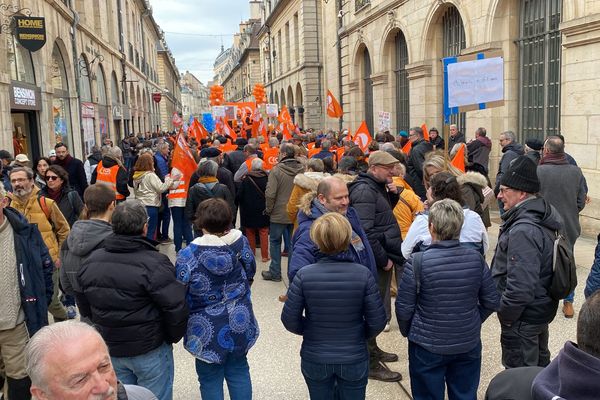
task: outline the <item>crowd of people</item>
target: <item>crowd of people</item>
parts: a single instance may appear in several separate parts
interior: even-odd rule
[[[437,130],[415,127],[395,135],[381,131],[363,151],[346,132],[302,132],[286,139],[276,130],[266,137],[225,137],[217,134],[199,141],[185,137],[197,169],[189,176],[171,165],[178,141],[177,132],[151,137],[128,136],[115,146],[108,141],[82,161],[71,156],[67,145],[59,142],[50,155],[31,162],[26,155],[0,150],[3,183],[0,188],[0,372],[10,400],[99,398],[172,400],[175,369],[172,345],[180,341],[193,357],[203,399],[224,399],[224,381],[233,400],[253,398],[247,355],[260,335],[250,292],[257,270],[257,246],[264,266],[260,275],[264,281],[281,282],[287,260],[288,290],[281,294],[283,327],[302,337],[301,368],[311,399],[364,399],[368,378],[393,383],[404,378],[385,364],[403,359],[408,362],[412,395],[416,399],[476,399],[480,384],[482,356],[481,325],[495,312],[500,323],[503,372],[492,381],[485,396],[490,399],[594,398],[597,387],[594,379],[558,384],[566,375],[594,374],[600,364],[600,339],[597,328],[600,318],[600,234],[596,260],[586,284],[585,302],[579,316],[577,345],[569,341],[553,362],[548,348],[549,323],[555,318],[560,300],[549,291],[553,278],[555,233],[563,234],[572,251],[581,231],[578,216],[589,200],[585,177],[565,150],[564,137],[554,136],[519,144],[513,131],[500,133],[501,157],[496,176],[490,178],[489,156],[492,144],[484,128],[477,129],[471,142],[452,124],[447,146]],[[377,336],[389,330],[394,310],[401,334],[408,339],[408,354],[400,355],[380,348]],[[497,199],[501,220],[497,247],[490,255],[488,232],[493,199]],[[573,318],[573,292],[563,300],[562,314]],[[159,249],[173,245],[177,254],[175,264]],[[464,169],[449,161],[464,150]],[[266,156],[276,149],[276,162]]]

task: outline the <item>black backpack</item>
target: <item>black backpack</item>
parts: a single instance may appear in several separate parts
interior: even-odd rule
[[[537,226],[550,235],[553,241],[553,261],[552,268],[553,272],[551,284],[548,289],[548,293],[553,300],[562,300],[575,290],[577,284],[576,265],[572,248],[564,235],[559,232],[536,224],[531,221],[523,221],[519,223],[526,223]]]

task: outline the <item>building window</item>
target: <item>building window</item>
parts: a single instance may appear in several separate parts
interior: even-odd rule
[[[69,96],[69,89],[65,64],[59,47],[55,44],[52,53],[52,77],[51,81],[53,90],[52,106],[53,104],[52,113],[54,129],[54,140],[50,143],[53,145],[60,142],[65,143],[72,148],[70,101]]]
[[[443,32],[443,57],[450,57],[459,56],[462,49],[464,49],[466,45],[464,28],[460,14],[455,6],[450,6],[443,16],[442,18]],[[456,124],[459,130],[464,133],[466,129],[466,113],[452,114],[450,120],[450,124]]]
[[[370,133],[373,137],[375,134],[374,129],[373,106],[373,88],[371,76],[372,72],[370,57],[368,50],[365,47],[363,54],[363,71],[362,77],[364,82],[365,96],[365,110],[364,108],[365,116],[365,120]]]
[[[519,117],[521,137],[522,142],[530,138],[542,139],[547,135],[560,134],[560,95],[561,35],[558,27],[561,19],[562,0],[525,0],[521,2],[520,19],[520,37],[518,41],[520,50],[519,65],[520,78],[519,107]]]
[[[294,46],[294,52],[295,56],[294,58],[296,65],[300,64],[299,50],[300,46],[299,33],[299,21],[298,14],[296,13],[293,18],[293,22]]]
[[[358,11],[370,4],[372,2],[369,0],[355,0],[355,11]]]
[[[394,70],[396,78],[396,120],[397,130],[404,130],[408,131],[410,122],[409,91],[409,87],[408,74],[406,70],[406,66],[408,63],[408,55],[407,44],[403,34],[400,30],[395,37],[395,70]]]
[[[34,84],[36,83],[32,58],[30,51],[21,46],[14,38],[14,36],[10,35],[8,37],[8,61],[11,80]]]
[[[286,57],[286,70],[288,71],[290,70],[291,62],[291,56],[290,35],[290,28],[289,23],[285,23],[285,37]]]

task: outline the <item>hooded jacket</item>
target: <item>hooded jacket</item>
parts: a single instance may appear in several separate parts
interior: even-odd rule
[[[471,210],[477,213],[481,218],[486,228],[491,226],[491,222],[489,212],[489,210],[483,208],[484,199],[483,190],[488,184],[486,177],[479,172],[469,171],[464,174],[458,176],[457,181],[460,186],[462,198],[465,205]]]
[[[503,175],[509,167],[511,162],[515,159],[521,155],[524,155],[524,150],[522,145],[516,142],[512,142],[501,149],[503,154],[500,160],[497,174],[496,179],[494,192],[496,196],[498,195],[500,186],[500,182]]]
[[[316,263],[321,258],[326,256],[319,252],[318,248],[314,242],[310,239],[310,229],[315,220],[324,214],[327,210],[320,204],[316,198],[316,192],[311,192],[303,196],[299,205],[298,220],[298,227],[294,233],[292,240],[293,251],[288,261],[288,274],[289,282],[293,281],[296,274],[300,269],[307,265]],[[345,254],[344,258],[354,263],[363,265],[371,271],[374,277],[377,277],[377,266],[375,262],[375,258],[366,234],[361,225],[360,219],[354,208],[348,207],[346,217],[350,223],[353,233],[353,237],[349,249],[341,254]]]
[[[82,316],[89,319],[98,329],[105,341],[112,357],[131,357],[144,354],[155,349],[164,343],[176,343],[181,339],[185,331],[188,317],[188,309],[185,299],[186,290],[184,285],[177,281],[174,267],[168,257],[158,251],[151,241],[141,236],[118,235],[113,233],[104,239],[104,247],[95,251],[84,261],[77,277],[81,291],[76,293],[77,302]]]
[[[287,331],[304,336],[300,354],[302,358],[311,362],[323,364],[354,364],[368,359],[367,340],[374,337],[382,331],[386,323],[386,315],[375,277],[362,265],[353,263],[348,253],[342,253],[336,256],[322,258],[314,264],[308,265],[299,270],[290,285],[288,296],[282,311],[281,319]]]
[[[399,225],[394,216],[393,209],[399,200],[398,194],[388,192],[385,183],[377,181],[370,173],[360,173],[357,179],[348,185],[351,206],[357,211],[362,227],[365,231],[375,257],[377,268],[385,268],[389,258],[397,265],[403,265],[404,261],[401,248],[402,240]]]
[[[489,155],[492,147],[492,143],[490,139],[486,136],[477,136],[475,140],[470,141],[467,145],[468,157],[470,162],[481,165],[485,169],[486,173],[489,171]]]
[[[600,390],[600,380],[597,379],[600,374],[600,359],[579,349],[573,342],[568,341],[559,353],[545,369],[540,372],[534,380],[531,390],[534,400],[569,400],[573,399],[582,400],[589,400],[598,399]]]
[[[54,269],[54,264],[48,250],[36,225],[30,223],[16,210],[10,207],[4,207],[3,212],[13,230],[15,249],[17,260],[17,269],[22,308],[25,315],[25,321],[30,336],[34,335],[37,331],[48,324],[48,306],[52,299],[53,291],[52,273]]]
[[[240,357],[246,354],[255,343],[259,335],[258,323],[253,312],[250,287],[256,268],[254,256],[247,240],[239,230],[233,229],[222,237],[209,234],[196,238],[191,245],[182,250],[178,254],[176,265],[178,279],[188,287],[186,300],[190,310],[190,316],[184,341],[184,346],[194,357],[209,363],[224,364],[228,355]]]
[[[161,206],[161,195],[170,188],[174,181],[170,177],[166,177],[163,183],[154,171],[136,171],[133,175],[134,192],[136,199],[140,200],[144,206],[157,207]]]
[[[292,223],[287,213],[287,204],[293,189],[294,181],[295,176],[304,171],[304,166],[297,160],[293,158],[285,158],[273,167],[269,175],[265,194],[266,198],[266,214],[270,216],[270,223],[288,224]]]
[[[267,172],[262,171],[251,171],[246,174],[241,183],[237,195],[237,201],[239,205],[241,222],[241,226],[248,228],[261,228],[268,227],[270,222],[269,218],[265,213],[265,204],[266,200],[264,195],[268,179]]]
[[[119,167],[116,179],[116,191],[127,198],[130,194],[128,186],[128,174],[124,167],[119,164],[116,160],[109,156],[105,156],[101,159],[103,168],[111,168],[115,166],[115,165],[119,165]],[[95,185],[97,177],[97,167],[92,174],[90,183]],[[83,199],[83,194],[81,196]]]
[[[491,271],[501,298],[498,314],[501,323],[510,324],[521,321],[531,324],[546,324],[554,319],[559,302],[549,297],[548,290],[552,280],[553,250],[554,240],[543,227],[556,231],[562,230],[562,220],[558,212],[541,197],[532,197],[516,205],[501,216],[503,222],[500,227],[497,246],[491,267]]]
[[[322,180],[331,175],[323,172],[315,172],[309,171],[296,175],[294,178],[294,185],[289,199],[287,205],[287,211],[289,219],[297,226],[297,217],[300,201],[305,194],[316,190],[318,185]]]
[[[60,257],[62,264],[60,271],[60,281],[62,289],[66,294],[72,295],[81,290],[78,284],[77,275],[85,259],[96,249],[103,247],[103,242],[106,237],[112,233],[112,228],[109,223],[98,219],[92,219],[88,220],[82,220],[75,222],[67,239],[61,248]]]

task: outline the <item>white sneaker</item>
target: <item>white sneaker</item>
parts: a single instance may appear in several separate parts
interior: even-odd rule
[[[385,326],[383,331],[385,332],[389,332],[390,330],[390,325],[388,322]]]

